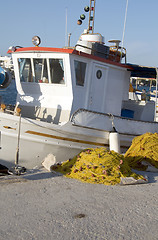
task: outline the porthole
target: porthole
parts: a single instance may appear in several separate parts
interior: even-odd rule
[[[96,75],[96,76],[99,80],[102,76],[102,71],[101,70],[97,70]]]

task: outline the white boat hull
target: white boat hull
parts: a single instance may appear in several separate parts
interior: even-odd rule
[[[158,132],[158,123],[144,122],[131,120],[119,117],[111,117],[110,115],[97,113],[84,110],[78,110],[69,122],[62,126],[30,119],[26,118],[21,118],[20,138],[19,147],[19,165],[23,166],[27,168],[32,168],[40,165],[48,155],[52,155],[55,158],[56,162],[61,162],[71,158],[82,150],[91,147],[109,147],[109,135],[112,130],[112,118],[116,128],[120,135],[120,144],[123,153],[130,145],[133,138],[138,135],[148,132]],[[1,131],[0,156],[1,164],[10,167],[14,165],[18,142],[19,117],[10,114],[0,113],[0,133]]]
[[[50,154],[56,157],[56,162],[60,162],[68,159],[72,157],[83,149],[90,147],[103,146],[107,146],[108,142],[105,141],[108,139],[108,134],[97,130],[92,131],[88,129],[86,131],[82,128],[78,129],[78,127],[72,126],[72,123],[68,123],[63,126],[53,125],[55,124],[46,123],[35,120],[22,118],[21,121],[19,151],[19,164],[28,168],[33,168],[33,167],[41,165],[41,162]],[[19,117],[3,113],[0,113],[0,119],[1,142],[0,157],[1,163],[5,165],[10,166],[14,164],[18,140],[18,133]]]

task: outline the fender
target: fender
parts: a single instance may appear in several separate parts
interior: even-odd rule
[[[5,88],[7,88],[9,85],[12,79],[12,77],[10,73],[8,73],[10,72],[6,70],[1,67],[0,68],[0,89]]]

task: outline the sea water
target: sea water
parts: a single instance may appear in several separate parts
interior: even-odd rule
[[[17,92],[16,88],[15,81],[13,78],[10,84],[7,88],[3,89],[0,89],[0,93],[1,103],[4,103],[8,105],[8,104],[15,105],[16,101]]]

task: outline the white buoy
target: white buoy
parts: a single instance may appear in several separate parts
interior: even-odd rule
[[[118,153],[121,153],[120,146],[120,136],[118,132],[110,132],[109,136],[109,140],[110,152],[112,150]]]

